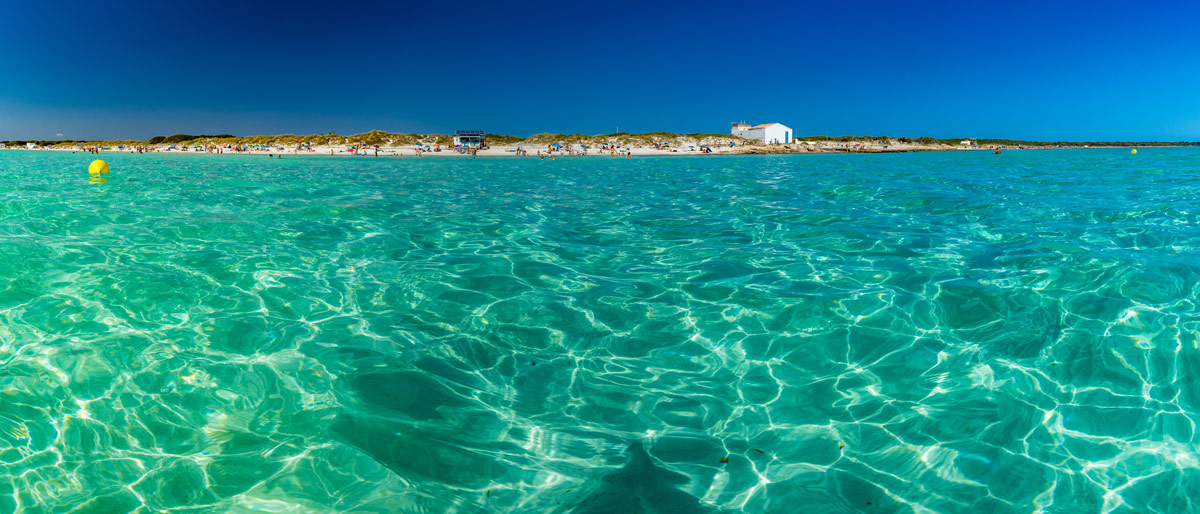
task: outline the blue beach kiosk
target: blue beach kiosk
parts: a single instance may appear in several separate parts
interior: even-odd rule
[[[453,139],[453,143],[455,147],[461,146],[466,148],[475,147],[483,147],[485,142],[485,132],[481,130],[456,130],[455,135]]]

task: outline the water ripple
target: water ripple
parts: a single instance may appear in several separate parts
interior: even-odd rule
[[[83,154],[0,152],[0,490],[0,512],[622,512],[962,512],[1183,512],[1200,484],[1194,415],[1200,411],[1188,374],[1200,364],[1200,270],[1190,257],[1199,247],[1200,151],[1149,148],[1134,158],[1114,150],[1035,152],[606,160],[265,158],[111,155],[109,182],[88,185]]]

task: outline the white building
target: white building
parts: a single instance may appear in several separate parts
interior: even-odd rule
[[[453,146],[480,147],[484,145],[485,137],[485,132],[481,130],[457,130],[453,140]]]
[[[975,142],[973,140],[969,139],[965,139],[960,142],[960,146],[968,147],[975,146]]]
[[[27,142],[26,145],[27,149],[35,149],[39,146],[37,144],[32,142]]]
[[[735,136],[762,141],[765,144],[787,144],[792,142],[792,129],[779,123],[771,123],[753,126],[743,122],[741,123],[733,123],[731,129],[731,134]]]

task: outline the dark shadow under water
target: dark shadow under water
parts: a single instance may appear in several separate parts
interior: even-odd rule
[[[626,466],[604,478],[600,489],[569,511],[572,514],[632,513],[646,514],[693,513],[714,514],[719,511],[702,505],[697,498],[680,490],[678,486],[689,482],[686,476],[656,466],[640,442],[634,442],[629,448],[630,461]]]

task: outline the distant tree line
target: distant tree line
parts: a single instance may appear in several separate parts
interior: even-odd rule
[[[1005,139],[977,139],[975,144],[984,145],[1015,146],[1077,146],[1110,147],[1151,146],[1200,146],[1200,142],[1179,141],[1173,142],[1121,141],[1063,141],[1049,142]],[[958,144],[958,140],[941,140],[947,144]]]
[[[83,141],[67,140],[16,140],[12,141],[0,141],[0,143],[9,146],[24,146],[28,143],[34,143],[40,146],[48,146],[70,144],[79,144],[86,143]]]
[[[23,146],[31,142],[41,146],[74,145],[116,146],[122,144],[133,146],[165,144],[204,144],[208,143],[250,145],[255,144],[292,146],[307,143],[315,145],[409,145],[417,143],[450,145],[454,136],[437,134],[404,134],[374,130],[366,133],[344,136],[331,132],[326,134],[255,136],[239,137],[228,134],[208,135],[177,134],[169,136],[156,136],[147,141],[13,140],[0,142],[8,146]],[[488,133],[486,137],[490,144],[513,144],[546,145],[556,143],[570,144],[610,142],[616,144],[651,144],[688,138],[695,141],[735,141],[741,144],[752,144],[752,141],[727,134],[679,134],[668,132],[652,132],[636,134],[619,132],[610,134],[536,134],[526,137]],[[1057,146],[1127,147],[1134,146],[1200,146],[1200,142],[1101,141],[1097,142],[1041,141],[1008,139],[865,136],[810,136],[794,138],[798,141],[822,141],[848,143],[865,142],[884,144],[891,142],[958,146],[963,139],[970,139],[979,145],[1052,147]]]
[[[885,144],[889,141],[930,145],[940,144],[944,145],[957,146],[964,140],[974,141],[978,145],[1017,146],[1069,146],[1118,147],[1141,146],[1200,146],[1200,142],[1181,141],[1177,142],[1119,141],[1074,142],[1070,141],[1057,141],[1053,142],[1028,140],[969,138],[896,137],[884,136],[810,136],[794,138],[798,140],[840,142],[877,142]]]
[[[157,144],[175,144],[200,139],[230,138],[234,138],[235,136],[229,134],[213,135],[198,135],[177,134],[170,136],[156,136],[148,140],[147,143],[152,145]]]

